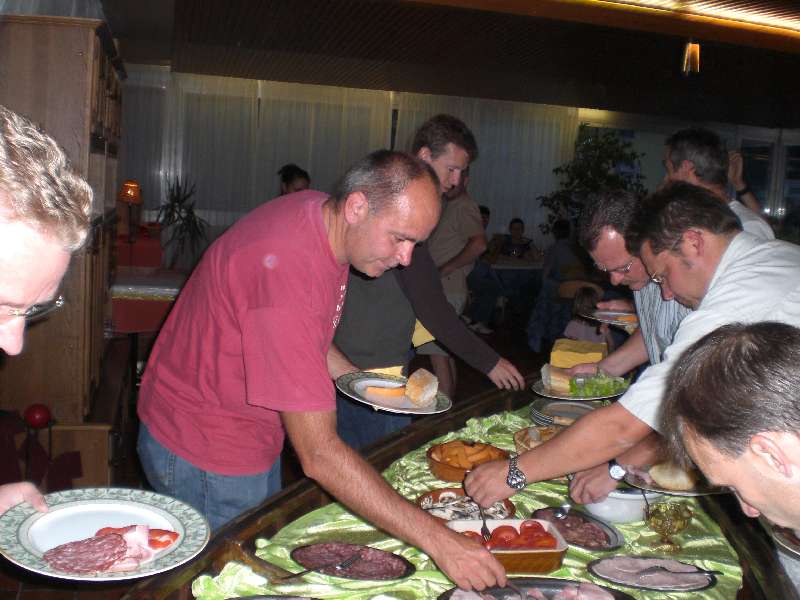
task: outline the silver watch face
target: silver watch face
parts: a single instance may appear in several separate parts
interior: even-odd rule
[[[524,488],[526,484],[526,478],[524,474],[517,466],[517,460],[516,456],[512,456],[509,461],[509,469],[506,482],[512,489],[519,490]]]
[[[609,467],[609,474],[613,479],[618,481],[622,480],[627,472],[620,464],[612,463]]]

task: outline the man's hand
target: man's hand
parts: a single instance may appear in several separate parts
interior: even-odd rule
[[[736,151],[731,151],[729,154],[729,158],[728,179],[735,190],[741,190],[745,188],[746,184],[743,178],[743,158],[741,153]]]
[[[568,369],[566,369],[566,373],[571,377],[577,375],[583,374],[596,375],[598,372],[598,363],[583,363],[574,366]]]
[[[438,544],[428,552],[437,565],[458,587],[466,590],[473,589],[481,590],[496,584],[500,587],[504,587],[506,582],[505,570],[493,555],[479,542],[463,535],[447,530],[448,534],[440,548]]]
[[[599,502],[605,499],[609,493],[617,487],[618,482],[609,476],[608,471],[608,465],[604,463],[593,468],[576,473],[570,484],[570,495],[576,503],[585,504]]]
[[[34,485],[28,482],[19,482],[0,486],[0,514],[22,502],[29,502],[38,512],[48,512],[48,507],[42,495]]]
[[[524,388],[525,384],[524,378],[515,366],[507,360],[501,357],[496,365],[487,375],[490,379],[498,388],[519,390]]]
[[[464,481],[464,487],[466,494],[483,507],[488,507],[496,502],[508,498],[517,491],[507,485],[506,480],[508,473],[508,460],[497,460],[481,464],[468,473]]]
[[[603,310],[618,311],[635,312],[635,306],[632,301],[625,299],[616,299],[618,300],[601,301],[596,304],[598,310]]]

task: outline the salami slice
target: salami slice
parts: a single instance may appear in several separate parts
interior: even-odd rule
[[[607,549],[611,544],[608,536],[602,528],[579,512],[569,512],[564,520],[555,517],[553,508],[536,509],[533,514],[535,518],[547,520],[555,526],[568,543],[590,549]]]
[[[292,551],[291,557],[305,568],[314,570],[323,574],[353,579],[368,580],[385,580],[398,579],[409,575],[414,572],[414,567],[405,559],[392,553],[365,546],[340,542],[328,542],[299,547]],[[335,565],[357,554],[361,555],[359,559],[346,568],[337,570]]]
[[[49,550],[44,553],[43,558],[52,568],[67,573],[82,574],[107,571],[119,558],[125,557],[127,546],[123,536],[113,533],[103,535],[95,536],[82,540],[65,543]]]

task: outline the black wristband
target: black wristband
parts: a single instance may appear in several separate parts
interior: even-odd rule
[[[746,194],[751,192],[751,191],[748,185],[744,185],[746,186],[741,190],[737,190],[735,193],[737,198],[740,198]]]

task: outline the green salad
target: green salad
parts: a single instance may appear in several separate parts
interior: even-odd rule
[[[630,379],[608,375],[601,373],[593,376],[577,376],[570,379],[570,395],[578,397],[592,397],[617,395],[625,391],[630,386]]]

